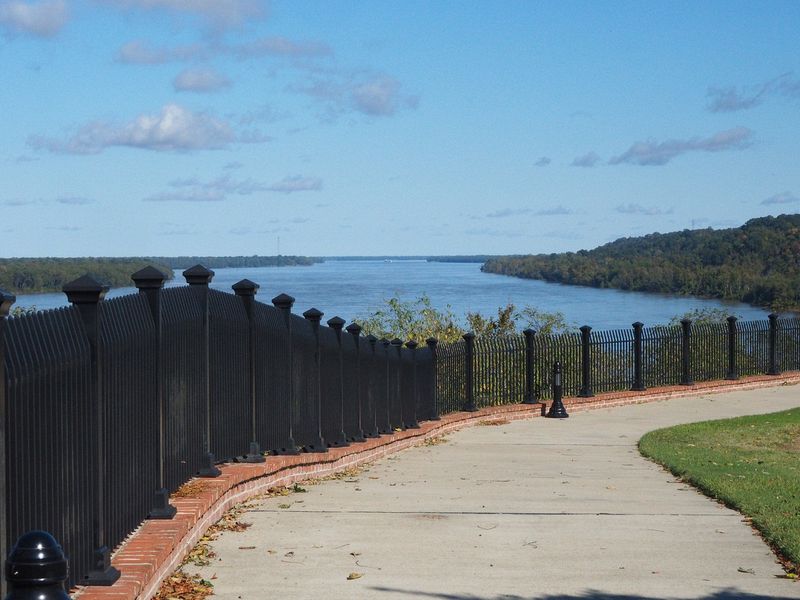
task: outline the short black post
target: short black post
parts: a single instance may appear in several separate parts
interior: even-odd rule
[[[432,357],[432,392],[430,400],[431,404],[429,408],[429,420],[437,421],[441,419],[438,408],[438,361],[437,350],[438,340],[435,338],[431,337],[426,339],[426,343],[430,350]]]
[[[727,334],[728,338],[728,367],[725,379],[730,380],[734,380],[739,379],[736,361],[737,337],[737,319],[734,315],[727,318],[728,330]]]
[[[692,323],[691,319],[686,318],[681,320],[682,334],[682,375],[680,385],[694,385],[691,372],[691,343]]]
[[[475,403],[474,392],[474,350],[475,334],[472,332],[467,332],[462,336],[465,341],[465,400],[464,411],[470,412],[474,412],[478,410]]]
[[[579,397],[594,397],[591,382],[591,375],[590,336],[592,328],[588,325],[580,326],[581,338],[581,361],[582,377],[581,388],[578,394]]]
[[[643,357],[643,345],[642,341],[643,337],[643,323],[637,321],[632,324],[634,331],[634,380],[631,389],[633,391],[642,391],[646,390],[643,378],[643,371],[642,367]]]
[[[327,321],[327,325],[334,330],[337,342],[337,367],[339,374],[339,385],[336,402],[337,421],[335,430],[335,434],[331,440],[324,436],[326,442],[329,447],[345,447],[349,445],[344,429],[344,379],[342,349],[342,332],[345,321],[337,315]]]
[[[415,429],[419,428],[419,424],[417,418],[418,388],[416,349],[418,345],[416,341],[411,340],[405,343],[407,348],[411,350],[412,360],[412,382],[411,380],[413,402],[410,408],[411,410],[411,414],[407,414],[408,411],[404,411],[404,424],[406,428]]]
[[[202,316],[202,332],[200,341],[203,354],[203,392],[205,400],[205,416],[204,465],[198,472],[199,477],[217,477],[222,474],[215,464],[216,460],[212,450],[211,430],[210,379],[210,335],[208,297],[209,285],[214,276],[215,272],[199,264],[182,272],[186,281],[195,292],[200,303]]]
[[[133,274],[131,277],[140,294],[146,298],[153,319],[156,337],[155,349],[157,409],[158,413],[158,465],[159,481],[158,488],[154,493],[153,505],[148,515],[148,519],[172,519],[176,513],[176,508],[169,503],[169,493],[166,487],[165,478],[165,434],[166,412],[164,397],[161,351],[162,337],[161,293],[167,275],[149,265]]]
[[[71,600],[65,589],[68,572],[68,561],[60,545],[51,534],[43,531],[29,531],[18,539],[5,563],[5,578],[7,582],[8,593],[3,600]]]
[[[525,342],[525,392],[523,404],[538,404],[535,382],[534,351],[534,343],[536,331],[529,328],[523,331]]]
[[[552,380],[552,385],[553,401],[550,408],[545,416],[548,418],[566,418],[569,416],[563,404],[562,397],[563,392],[562,375],[562,368],[560,362],[556,362],[553,367]]]
[[[350,441],[362,442],[367,438],[379,437],[378,431],[374,428],[374,417],[370,423],[370,418],[373,414],[373,410],[369,400],[370,396],[368,390],[363,389],[362,383],[364,374],[368,368],[364,363],[364,353],[362,349],[360,334],[362,330],[361,326],[356,323],[352,323],[344,329],[352,336],[356,350],[356,383],[355,387],[357,395],[358,419],[358,431],[360,435]]]
[[[16,299],[14,295],[0,288],[0,533],[0,561],[8,556],[7,537],[8,528],[7,513],[7,500],[8,496],[7,481],[6,450],[6,418],[7,411],[5,361],[5,332],[6,320]],[[4,594],[5,586],[4,580],[0,582],[0,594]]]
[[[299,453],[293,437],[294,401],[293,353],[292,325],[291,312],[295,299],[288,294],[282,293],[272,299],[272,304],[277,308],[281,310],[284,316],[284,321],[287,332],[287,346],[285,350],[287,354],[288,369],[285,375],[289,387],[288,394],[288,404],[286,412],[288,423],[284,424],[288,432],[288,438],[286,442],[286,447],[270,449],[274,454],[291,455],[295,455]]]
[[[248,453],[242,461],[248,463],[260,463],[266,461],[258,441],[257,424],[257,408],[255,350],[255,329],[253,313],[254,309],[255,297],[260,286],[248,279],[243,279],[231,286],[236,296],[241,299],[249,321],[248,336],[248,376],[251,410],[251,439]]]
[[[93,560],[94,566],[82,582],[87,585],[111,585],[120,578],[120,572],[110,564],[111,549],[105,544],[105,490],[106,480],[105,457],[107,450],[104,427],[105,421],[105,412],[102,373],[102,357],[99,346],[99,336],[101,324],[102,312],[100,305],[108,290],[108,286],[102,285],[89,276],[85,275],[64,285],[62,289],[78,312],[90,347],[93,380],[92,399],[94,407],[92,423],[90,427],[93,437],[95,451],[91,467],[96,481],[93,497],[93,541],[94,545]]]
[[[778,314],[773,313],[768,315],[769,323],[769,368],[767,372],[768,375],[780,375],[780,370],[778,369],[777,358],[778,317]]]
[[[322,435],[322,427],[320,368],[320,354],[319,331],[321,319],[324,313],[313,307],[303,313],[303,317],[310,322],[314,336],[314,370],[312,386],[314,397],[315,428],[314,437],[309,445],[305,447],[305,451],[322,452],[327,452],[328,450]]]

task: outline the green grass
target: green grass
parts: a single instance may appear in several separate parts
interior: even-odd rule
[[[780,556],[788,572],[800,575],[800,408],[771,414],[697,423],[653,431],[645,435],[638,444],[642,454],[663,465],[683,480],[695,486],[705,493],[747,516]]]

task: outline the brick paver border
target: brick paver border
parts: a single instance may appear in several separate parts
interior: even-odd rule
[[[438,421],[422,422],[419,429],[409,429],[341,448],[332,448],[326,453],[310,453],[293,456],[267,456],[265,464],[231,463],[221,465],[222,476],[211,479],[202,479],[204,484],[195,497],[172,498],[171,502],[177,509],[177,515],[171,520],[147,520],[117,548],[112,558],[112,564],[121,571],[121,577],[114,585],[106,587],[80,587],[73,591],[73,597],[82,600],[145,600],[153,597],[161,584],[179,565],[208,529],[234,505],[277,486],[284,486],[311,478],[321,477],[373,461],[438,436],[491,419],[515,420],[532,418],[543,415],[546,410],[545,404],[489,407],[475,412],[461,412],[445,415]],[[689,396],[786,385],[800,384],[800,372],[776,376],[756,376],[733,381],[704,382],[693,385],[655,388],[641,392],[618,392],[602,394],[589,398],[566,398],[563,403],[569,412],[636,404]]]

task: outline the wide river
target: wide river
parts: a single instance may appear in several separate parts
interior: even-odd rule
[[[325,319],[337,315],[349,321],[367,315],[384,306],[385,299],[396,296],[408,301],[427,294],[435,308],[450,308],[459,318],[468,311],[495,314],[498,308],[512,302],[518,307],[531,306],[546,312],[562,311],[569,323],[577,325],[588,324],[597,329],[624,328],[639,320],[647,325],[667,322],[673,317],[698,308],[720,308],[742,319],[766,319],[767,311],[744,304],[702,299],[555,284],[481,272],[479,263],[441,263],[416,260],[374,261],[328,261],[311,266],[217,269],[211,286],[228,292],[232,284],[246,277],[261,285],[257,298],[266,303],[283,291],[297,298],[294,310],[298,314],[313,306],[325,313]],[[67,305],[65,296],[59,293],[18,296],[16,306],[36,306],[39,310]],[[135,288],[121,288],[110,291],[108,298],[135,292]],[[179,274],[169,285],[179,285],[184,279]]]

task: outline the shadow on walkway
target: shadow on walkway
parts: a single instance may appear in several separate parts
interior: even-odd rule
[[[415,590],[374,586],[369,588],[379,592],[385,592],[400,593],[415,597],[443,600],[679,600],[674,597],[659,596],[659,597],[610,593],[594,590],[588,590],[577,595],[569,594],[554,594],[523,596],[512,594],[502,594],[494,596],[484,596],[442,593],[434,593]],[[747,593],[734,588],[728,588],[709,595],[699,597],[693,600],[797,600],[798,596],[781,596],[754,594]],[[798,584],[798,593],[800,596],[800,584]]]

